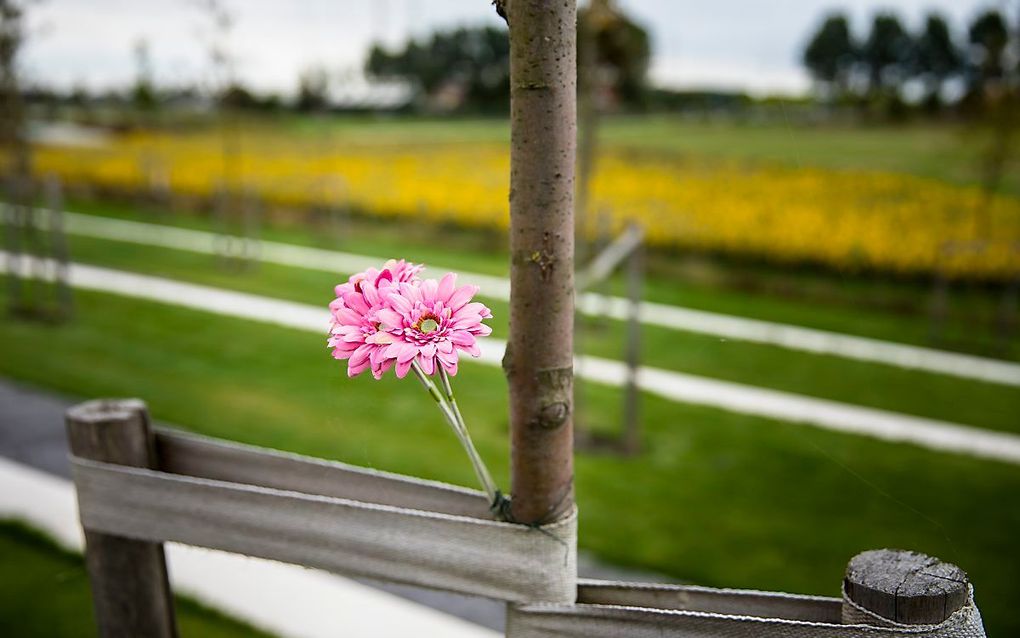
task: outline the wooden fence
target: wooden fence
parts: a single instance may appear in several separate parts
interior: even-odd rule
[[[842,599],[701,587],[577,580],[576,574],[577,511],[544,527],[494,521],[483,492],[153,427],[140,400],[99,400],[78,405],[67,412],[67,427],[97,621],[102,637],[169,637],[177,635],[162,543],[172,541],[282,561],[328,571],[488,597],[509,602],[507,635],[518,638],[628,636],[770,636],[783,637],[916,636],[976,638],[984,635],[966,575],[957,568],[914,552],[864,552],[849,563]]]

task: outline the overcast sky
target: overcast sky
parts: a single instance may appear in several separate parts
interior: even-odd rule
[[[927,11],[935,9],[952,19],[958,30],[983,7],[1018,7],[1016,0],[620,0],[619,4],[650,31],[653,44],[652,78],[659,84],[681,87],[742,88],[756,93],[804,91],[808,80],[799,65],[799,54],[808,35],[827,12],[837,9],[848,11],[859,31],[863,31],[875,10],[892,10],[911,27],[919,25]],[[368,44],[377,39],[394,46],[412,36],[459,25],[502,24],[485,0],[224,0],[237,17],[228,43],[236,62],[236,73],[249,86],[286,94],[293,91],[301,69],[322,65],[333,71],[360,69]],[[31,37],[23,63],[31,78],[64,88],[80,84],[93,89],[127,85],[135,75],[134,47],[139,40],[147,41],[158,83],[193,84],[209,79],[207,42],[212,24],[196,0],[46,0],[31,7]]]

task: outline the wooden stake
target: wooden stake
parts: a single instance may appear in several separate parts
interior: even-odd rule
[[[85,529],[86,547],[86,563],[92,588],[94,608],[100,635],[104,638],[126,638],[142,636],[149,638],[174,638],[177,634],[173,605],[162,544],[135,540]],[[102,462],[138,467],[152,467],[154,461],[153,440],[146,407],[140,400],[99,400],[83,403],[69,409],[66,414],[66,423],[71,452],[76,456]]]
[[[574,178],[576,123],[576,7],[574,1],[514,0],[506,3],[510,37],[511,133],[510,223],[511,272],[510,337],[503,365],[509,384],[512,449],[512,519],[522,523],[549,522],[572,510],[573,496],[573,400],[572,340],[573,336]]]
[[[627,285],[628,307],[627,333],[625,351],[625,361],[627,369],[627,378],[624,393],[623,428],[623,448],[626,454],[635,455],[640,451],[641,444],[640,417],[640,391],[638,385],[638,376],[641,354],[641,327],[640,306],[643,292],[644,272],[644,248],[643,243],[634,247],[627,263]]]
[[[918,552],[883,549],[862,552],[852,559],[847,568],[844,584],[845,593],[854,603],[872,613],[898,623],[916,625],[941,623],[965,604],[969,595],[967,574],[958,567]]]

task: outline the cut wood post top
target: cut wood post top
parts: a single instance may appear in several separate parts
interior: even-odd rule
[[[965,605],[969,596],[968,575],[957,566],[918,552],[903,550],[881,549],[862,552],[850,560],[845,574],[844,589],[848,598],[862,608],[881,617],[903,624],[939,624]]]
[[[141,467],[150,467],[154,461],[153,442],[146,404],[138,399],[98,399],[71,406],[65,414],[70,451],[77,456],[102,462]]]

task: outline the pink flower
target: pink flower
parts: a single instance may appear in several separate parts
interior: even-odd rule
[[[413,264],[402,259],[398,260],[389,259],[380,270],[371,268],[351,276],[347,283],[338,285],[335,291],[338,297],[345,292],[354,291],[359,293],[362,282],[368,282],[374,285],[377,289],[393,283],[400,283],[414,281],[424,266],[419,264]]]
[[[385,307],[385,291],[392,286],[414,281],[423,267],[403,260],[388,260],[380,271],[372,268],[350,277],[347,283],[336,286],[335,292],[337,296],[329,305],[332,316],[328,346],[333,348],[332,354],[335,359],[348,360],[348,376],[355,377],[370,366],[374,377],[378,379],[393,365],[394,361],[385,357],[381,351],[393,341],[388,334],[379,330],[380,324],[378,312]]]
[[[478,287],[469,285],[455,287],[455,273],[448,273],[439,281],[429,279],[418,282],[401,283],[385,288],[386,305],[376,313],[382,329],[394,340],[381,351],[387,362],[395,361],[397,378],[403,378],[416,360],[426,374],[432,374],[439,363],[451,376],[457,373],[459,350],[476,357],[481,355],[475,337],[489,335],[492,329],[481,321],[492,316],[490,310],[481,303],[470,302]]]

